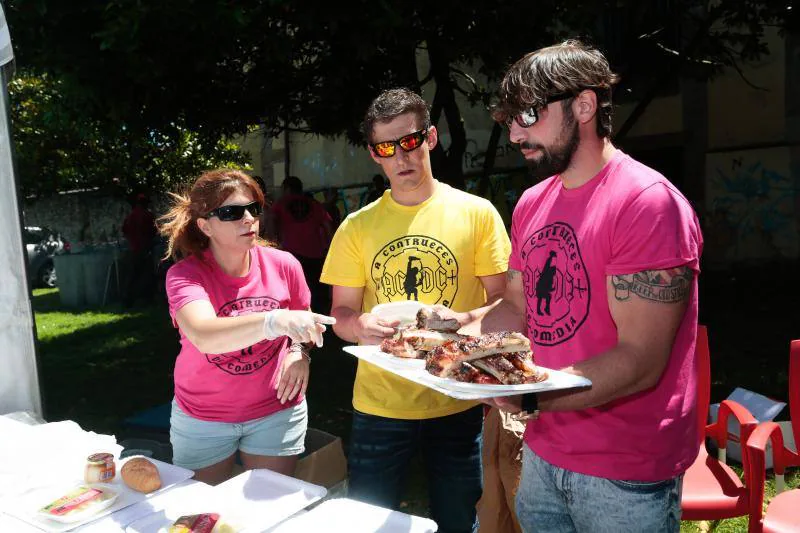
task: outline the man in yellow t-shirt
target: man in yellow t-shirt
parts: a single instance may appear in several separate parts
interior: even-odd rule
[[[347,217],[335,234],[320,279],[333,287],[332,315],[338,320],[333,330],[344,340],[375,345],[394,334],[396,324],[379,319],[369,311],[379,303],[408,300],[451,308],[463,325],[470,321],[469,310],[501,298],[511,245],[499,214],[489,201],[460,191],[433,179],[429,154],[439,140],[436,128],[430,124],[429,107],[417,94],[402,88],[383,92],[371,103],[362,125],[373,160],[382,167],[392,187],[382,197]],[[480,449],[482,407],[473,402],[455,400],[359,360],[353,399],[354,413],[349,456],[349,492],[353,498],[387,507],[397,507],[410,460],[417,450],[422,452],[428,473],[431,513],[442,532],[471,532],[475,521],[475,505],[481,494]]]

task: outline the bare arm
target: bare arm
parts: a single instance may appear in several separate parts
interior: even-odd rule
[[[176,314],[176,321],[183,332],[192,344],[202,352],[207,353],[219,354],[242,349],[257,343],[265,339],[264,326],[264,313],[259,312],[235,317],[218,317],[209,301],[205,300],[195,300],[182,307]]]
[[[526,332],[525,312],[526,308],[523,283],[521,273],[517,270],[510,269],[504,274],[502,298],[493,300],[489,298],[489,293],[487,289],[487,297],[488,305],[468,312],[467,324],[459,331],[464,334],[475,335],[497,331],[517,331],[522,333]]]
[[[333,285],[332,298],[332,308],[331,315],[336,319],[336,323],[333,327],[337,335],[343,340],[355,343],[372,344],[379,344],[383,338],[392,336],[395,331],[394,327],[399,323],[381,320],[370,314],[361,312],[363,299],[363,287],[349,287]]]
[[[676,334],[685,312],[691,294],[694,272],[686,266],[665,270],[645,271],[634,274],[607,277],[607,290],[610,310],[618,331],[618,341],[615,348],[563,370],[586,377],[592,381],[592,387],[575,392],[547,393],[539,395],[539,409],[545,411],[558,411],[582,409],[600,406],[617,399],[654,387],[658,382],[668,362]]]
[[[506,286],[507,272],[486,276],[479,276],[478,278],[481,282],[486,293],[486,304],[491,304],[502,298],[504,294]]]

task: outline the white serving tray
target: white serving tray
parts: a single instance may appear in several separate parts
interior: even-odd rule
[[[162,488],[149,494],[145,494],[135,491],[123,483],[120,473],[122,466],[133,457],[128,457],[117,462],[117,475],[112,481],[105,483],[118,491],[119,495],[113,505],[80,521],[72,523],[61,523],[41,516],[37,511],[46,504],[64,494],[72,487],[77,484],[81,484],[82,480],[78,477],[70,481],[64,480],[58,481],[49,486],[29,491],[3,504],[3,511],[9,515],[32,525],[46,532],[58,533],[75,529],[161,493],[176,484],[185,481],[193,476],[193,471],[172,465],[152,458],[148,458],[158,468],[162,483]]]
[[[411,381],[428,387],[453,398],[465,400],[475,400],[537,392],[549,391],[591,386],[591,382],[585,378],[560,371],[537,367],[548,374],[547,379],[538,383],[518,385],[489,385],[465,383],[450,379],[442,379],[425,371],[425,360],[399,358],[381,351],[378,345],[365,345],[363,346],[347,346],[342,349],[358,358]]]
[[[203,513],[217,512],[224,521],[241,528],[241,533],[250,533],[261,532],[279,523],[292,515],[324,497],[328,493],[325,488],[268,470],[251,470],[243,473],[221,484],[198,493],[188,494],[186,498],[171,498],[168,504],[153,514],[144,517],[128,525],[125,533],[156,533],[163,528],[170,527],[179,516]]]
[[[399,512],[349,499],[333,499],[324,502],[310,511],[286,521],[268,532],[271,533],[302,533],[315,532],[338,533],[435,533],[438,529],[437,523],[432,520]]]

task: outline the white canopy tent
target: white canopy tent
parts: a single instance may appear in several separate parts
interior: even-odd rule
[[[0,415],[20,411],[30,412],[42,417],[42,409],[37,368],[34,325],[26,269],[26,257],[22,236],[22,221],[18,200],[18,190],[15,174],[8,108],[7,71],[13,58],[10,36],[3,9],[0,3],[0,258]]]

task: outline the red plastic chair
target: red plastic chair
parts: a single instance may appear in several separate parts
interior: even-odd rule
[[[751,485],[754,503],[749,532],[754,533],[768,532],[774,533],[800,532],[800,488],[783,493],[785,468],[791,466],[800,466],[800,453],[790,450],[784,445],[783,436],[780,426],[772,421],[759,425],[747,441],[748,454],[750,458],[751,477],[754,483]],[[800,340],[793,340],[790,349],[789,384],[789,405],[792,430],[796,447],[800,447]],[[775,474],[777,494],[770,502],[765,514],[763,509],[765,474],[765,459],[767,442],[772,443],[773,469]]]
[[[710,401],[711,376],[710,371],[710,356],[707,329],[699,325],[695,352],[698,368],[698,439],[699,455],[684,475],[682,495],[682,520],[716,520],[748,515],[751,508],[751,493],[748,489],[751,485],[748,457],[743,447],[742,458],[745,476],[744,485],[734,470],[725,464],[728,435],[728,420],[731,415],[738,421],[740,428],[741,442],[745,442],[756,427],[757,421],[747,409],[733,401],[725,400],[720,405],[717,422],[707,425],[707,418]],[[704,442],[706,437],[714,439],[719,447],[718,458],[709,455]]]

